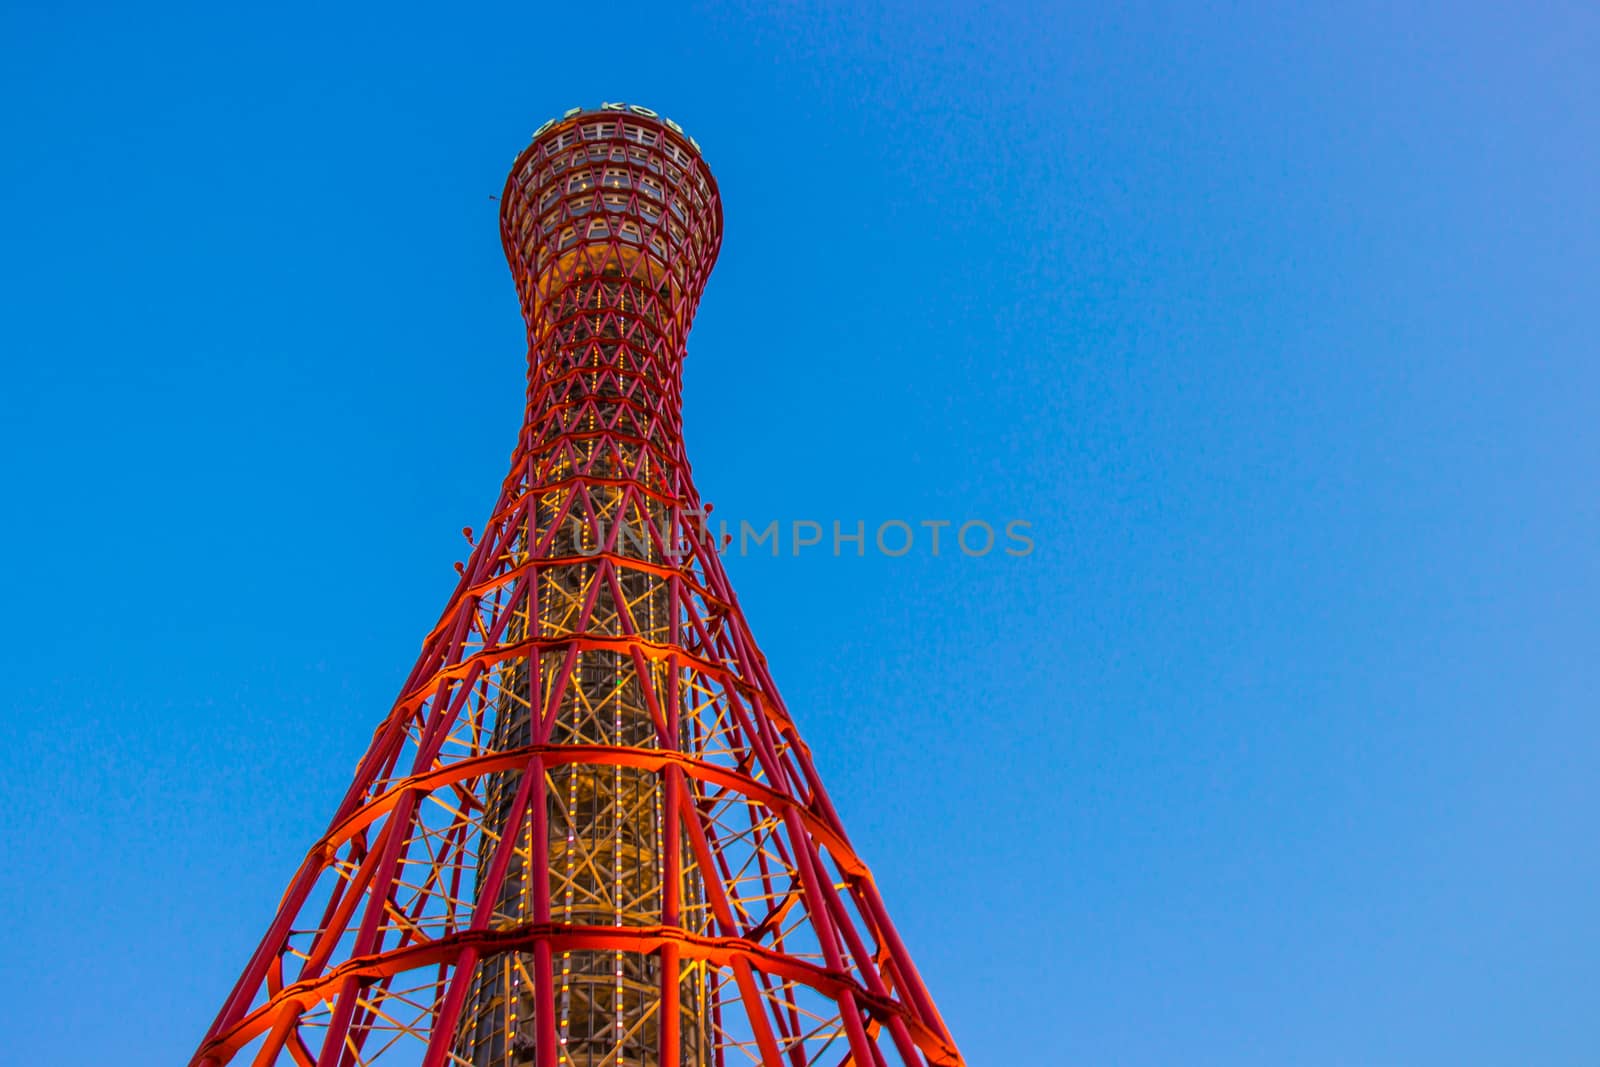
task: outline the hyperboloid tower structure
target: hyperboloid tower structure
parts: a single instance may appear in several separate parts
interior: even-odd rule
[[[425,1067],[880,1067],[963,1063],[822,787],[707,538],[681,435],[681,370],[689,324],[720,245],[721,209],[716,185],[692,138],[649,109],[608,104],[547,123],[515,162],[501,199],[501,233],[528,326],[529,364],[526,416],[496,507],[447,605],[323,837],[314,845],[191,1064]]]

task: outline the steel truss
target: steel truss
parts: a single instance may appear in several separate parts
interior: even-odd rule
[[[694,145],[668,122],[608,109],[578,114],[547,127],[517,159],[502,198],[502,235],[529,327],[530,366],[525,423],[495,510],[391,712],[379,727],[327,832],[313,847],[191,1065],[498,1067],[656,1067],[960,1065],[964,1064],[886,914],[869,872],[852,848],[744,620],[705,527],[683,448],[680,395],[686,334],[721,241],[721,208],[715,183]]]

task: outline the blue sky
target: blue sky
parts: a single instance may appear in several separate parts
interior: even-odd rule
[[[332,808],[454,582],[463,526],[483,523],[520,416],[523,338],[490,200],[534,127],[567,107],[623,99],[670,114],[699,139],[724,191],[727,239],[689,346],[686,431],[700,489],[731,519],[1031,521],[1032,555],[733,558],[733,582],[845,821],[966,1054],[976,1064],[1242,1065],[1593,1064],[1600,665],[1597,475],[1600,23],[1589,4],[897,6],[530,5],[74,5],[12,1],[0,13],[0,314],[4,709],[1,997],[8,1059],[168,1065],[187,1058]]]

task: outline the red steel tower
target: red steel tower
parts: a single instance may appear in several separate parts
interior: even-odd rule
[[[445,609],[328,827],[294,877],[272,923],[192,1060],[192,1067],[237,1063],[346,1067],[368,1064],[473,1067],[878,1067],[964,1064],[820,782],[708,540],[682,441],[680,393],[687,332],[721,242],[718,189],[694,141],[676,124],[645,108],[608,104],[547,123],[515,162],[501,198],[501,233],[528,327],[529,370],[525,421],[494,511]]]

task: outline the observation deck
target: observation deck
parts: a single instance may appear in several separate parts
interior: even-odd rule
[[[641,106],[606,103],[595,109],[574,109],[544,124],[514,162],[501,197],[501,239],[530,329],[559,288],[595,275],[625,278],[666,298],[676,318],[686,327],[720,249],[723,215],[717,185],[695,141],[677,123]]]

